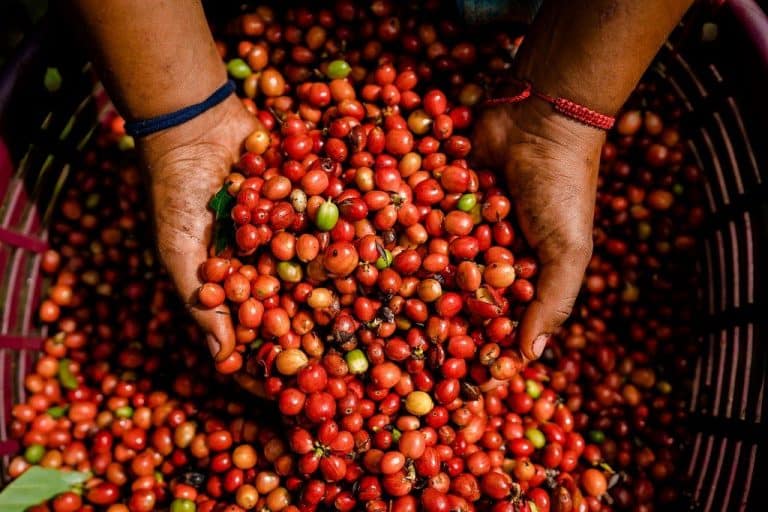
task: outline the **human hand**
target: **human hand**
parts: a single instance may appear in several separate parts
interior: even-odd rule
[[[604,133],[555,113],[549,104],[534,98],[521,103],[496,105],[482,112],[475,127],[473,153],[478,164],[503,172],[514,203],[518,223],[527,242],[537,253],[541,267],[534,298],[527,308],[516,333],[522,355],[529,360],[540,358],[549,338],[570,314],[592,252],[592,231],[599,159]]]
[[[211,198],[221,187],[232,166],[239,157],[244,139],[261,125],[256,117],[247,112],[238,98],[232,95],[223,102],[186,123],[148,136],[140,140],[139,148],[150,177],[150,186],[159,255],[170,275],[178,292],[195,320],[204,331],[209,349],[218,363],[231,354],[235,346],[235,336],[229,309],[225,304],[211,310],[197,305],[197,290],[202,284],[199,273],[201,265],[207,258],[212,233],[213,215],[207,206]]]

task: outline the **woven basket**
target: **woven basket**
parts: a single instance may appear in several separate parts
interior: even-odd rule
[[[711,216],[696,264],[707,286],[699,291],[702,312],[697,324],[701,346],[689,406],[697,430],[687,464],[680,464],[690,482],[689,492],[697,510],[768,510],[760,476],[768,474],[765,385],[768,368],[768,320],[758,312],[768,310],[768,287],[765,279],[768,250],[768,149],[765,137],[768,124],[768,18],[752,0],[729,0],[716,7],[699,3],[661,51],[649,73],[672,86],[684,103],[683,131],[690,137],[691,150],[706,175],[705,191]],[[24,399],[23,376],[30,367],[46,333],[34,320],[44,283],[38,268],[40,253],[46,249],[46,226],[52,207],[72,165],[100,122],[108,103],[101,87],[95,82],[91,68],[53,31],[41,26],[0,74],[0,260],[0,457],[16,452],[19,444],[6,438],[11,404]],[[56,66],[64,77],[62,89],[52,95],[44,89],[42,77],[47,66]],[[718,26],[718,36],[710,41],[713,27]]]
[[[36,322],[36,313],[41,293],[46,284],[39,270],[40,255],[47,247],[47,225],[57,197],[66,181],[70,168],[90,139],[109,104],[107,97],[88,64],[68,47],[50,43],[62,39],[44,24],[28,37],[22,48],[6,65],[0,78],[0,232],[0,452],[3,468],[7,465],[8,456],[18,449],[17,441],[8,440],[7,430],[12,405],[25,399],[23,377],[32,365],[45,338],[46,330]],[[43,77],[47,67],[56,67],[64,77],[60,91],[51,94],[44,88]],[[0,475],[0,487],[5,482],[4,470]]]

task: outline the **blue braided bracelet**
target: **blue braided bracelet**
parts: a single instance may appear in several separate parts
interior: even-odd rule
[[[181,109],[171,113],[165,114],[148,119],[129,122],[125,123],[125,130],[127,134],[136,137],[141,137],[179,125],[194,118],[217,105],[223,101],[235,91],[235,83],[230,80],[219,88],[206,99],[201,102]]]

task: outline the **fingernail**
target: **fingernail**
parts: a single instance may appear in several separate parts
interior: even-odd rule
[[[209,350],[214,357],[216,357],[221,349],[221,345],[215,336],[211,335],[207,335],[206,340]]]
[[[533,352],[538,359],[541,356],[549,340],[550,336],[547,334],[541,334],[534,340],[533,347]]]

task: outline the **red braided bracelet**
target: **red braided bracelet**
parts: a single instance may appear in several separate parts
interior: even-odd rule
[[[504,104],[512,104],[520,102],[532,96],[534,96],[551,104],[556,111],[562,114],[586,125],[605,130],[612,128],[615,122],[615,118],[592,110],[586,107],[565,98],[550,96],[533,90],[531,82],[514,80],[516,83],[523,86],[523,90],[519,93],[513,96],[490,99],[485,102],[487,105]]]

